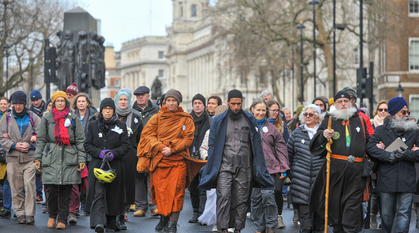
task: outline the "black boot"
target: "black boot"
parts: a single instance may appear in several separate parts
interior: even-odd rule
[[[121,230],[127,230],[127,225],[126,227],[125,222],[124,215],[120,215],[116,216],[116,223],[117,227]]]
[[[168,233],[177,233],[177,221],[169,221],[168,224]]]
[[[160,220],[158,224],[156,225],[155,230],[158,231],[162,231],[165,227],[167,232],[167,227],[169,218],[168,216],[166,217],[162,215],[160,215]]]

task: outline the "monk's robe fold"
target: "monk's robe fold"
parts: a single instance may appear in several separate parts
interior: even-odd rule
[[[140,172],[150,172],[150,187],[153,204],[157,204],[158,213],[167,216],[168,214],[182,210],[185,190],[191,181],[203,166],[207,163],[201,160],[197,160],[190,157],[189,152],[189,148],[193,141],[195,128],[193,118],[180,107],[176,112],[169,112],[165,106],[160,111],[149,120],[143,130],[137,151],[138,160],[137,169]],[[167,157],[163,156],[162,151],[164,147],[170,147],[172,154]]]

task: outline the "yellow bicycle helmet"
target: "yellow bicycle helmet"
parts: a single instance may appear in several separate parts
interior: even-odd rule
[[[100,168],[94,168],[94,174],[97,179],[102,182],[107,183],[111,183],[116,177],[116,172],[112,170],[108,162],[104,159]],[[109,170],[103,170],[103,167],[105,163],[106,162],[109,168]]]

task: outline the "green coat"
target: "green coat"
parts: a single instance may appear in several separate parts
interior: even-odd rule
[[[86,154],[83,146],[85,139],[83,128],[80,120],[72,110],[65,118],[69,118],[75,124],[75,128],[71,125],[68,127],[69,139],[71,146],[64,147],[55,143],[54,130],[55,132],[55,121],[51,112],[49,112],[43,117],[39,127],[37,138],[37,145],[34,157],[34,160],[38,160],[41,161],[42,167],[42,180],[43,184],[67,185],[80,184],[81,180],[80,172],[77,171],[79,163],[86,163]],[[47,137],[46,133],[47,129],[46,119],[48,122],[48,132],[50,143],[50,148],[48,152],[44,152],[47,147]]]

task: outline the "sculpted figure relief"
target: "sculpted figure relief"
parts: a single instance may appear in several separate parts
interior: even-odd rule
[[[72,40],[73,34],[71,30],[66,30],[62,33],[59,31],[56,36],[61,36],[60,41],[57,45],[57,54],[58,52],[57,62],[59,73],[59,78],[57,84],[60,90],[65,90],[67,86],[74,82],[75,60],[75,46]]]

